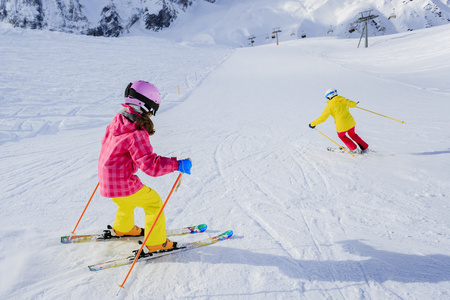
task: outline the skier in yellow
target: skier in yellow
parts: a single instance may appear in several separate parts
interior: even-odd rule
[[[345,144],[352,153],[358,153],[357,144],[363,152],[370,146],[355,133],[355,127],[356,123],[349,111],[349,107],[354,108],[360,102],[355,102],[338,95],[336,89],[330,89],[326,91],[327,105],[320,117],[309,124],[309,127],[313,129],[319,124],[325,122],[331,114],[335,121],[337,133],[339,137]]]

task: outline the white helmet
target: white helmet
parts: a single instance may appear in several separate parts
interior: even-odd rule
[[[335,89],[329,89],[324,93],[326,93],[325,97],[330,100],[331,99],[336,96],[338,95],[337,92],[337,90]]]

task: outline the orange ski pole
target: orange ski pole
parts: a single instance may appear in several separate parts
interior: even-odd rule
[[[135,258],[123,282],[119,287],[123,289],[124,289],[124,284],[125,284],[139,257],[141,252],[142,252],[144,246],[156,224],[166,205],[173,192],[178,186],[181,179],[182,173],[180,172],[173,186],[157,216],[151,228],[147,234],[142,245],[137,253]],[[119,294],[120,290],[121,289],[116,293]]]
[[[75,231],[81,220],[85,212],[91,201],[99,186],[99,183],[98,183],[87,204],[78,221],[74,229],[74,230],[70,233],[75,234]]]

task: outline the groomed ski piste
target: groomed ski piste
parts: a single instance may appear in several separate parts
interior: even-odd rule
[[[14,29],[1,24],[0,63],[0,167],[0,299],[437,299],[448,299],[450,295],[450,179],[450,86],[450,25],[404,33],[370,38],[370,47],[357,49],[358,40],[327,37],[288,41],[254,48],[232,48],[223,46],[182,44],[152,37],[97,38],[53,32]],[[163,103],[155,119],[156,133],[151,139],[155,152],[161,155],[193,159],[192,176],[184,175],[179,190],[173,194],[166,207],[167,227],[172,228],[202,223],[209,224],[206,232],[173,240],[187,241],[232,229],[235,236],[218,244],[137,264],[118,298],[116,293],[128,270],[124,267],[90,273],[88,265],[126,256],[139,247],[136,243],[124,241],[62,245],[59,238],[72,231],[98,181],[97,163],[103,131],[120,108],[124,89],[131,80],[149,80],[162,90]],[[353,157],[345,153],[333,153],[326,150],[332,143],[307,125],[320,115],[326,104],[324,91],[335,87],[342,96],[360,102],[358,106],[404,121],[405,125],[358,109],[350,110],[357,121],[356,131],[375,151]],[[77,235],[99,232],[114,221],[115,204],[96,193],[77,230]],[[141,179],[165,199],[177,177],[176,173],[155,179],[140,173]],[[339,143],[332,118],[316,127]],[[136,224],[143,226],[143,212],[136,209]]]

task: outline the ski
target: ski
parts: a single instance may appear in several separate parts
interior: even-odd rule
[[[144,236],[129,236],[117,237],[112,235],[111,232],[112,228],[108,224],[108,229],[103,231],[103,233],[99,234],[82,235],[78,235],[62,236],[61,239],[61,243],[67,244],[74,243],[97,242],[125,239],[132,239],[141,238]],[[179,236],[188,234],[192,234],[204,232],[207,228],[207,224],[201,224],[196,226],[184,227],[176,229],[171,229],[167,230],[167,236]]]
[[[157,258],[163,256],[197,248],[209,245],[228,239],[233,235],[233,231],[229,230],[216,236],[192,242],[186,243],[178,243],[177,248],[170,251],[151,253],[145,253],[142,251],[139,258],[137,262],[145,261]],[[134,255],[125,258],[113,260],[88,266],[91,271],[98,271],[121,266],[132,264],[137,254],[138,250],[133,250]]]
[[[338,147],[340,148],[328,147],[327,146],[327,150],[331,152],[347,153],[345,152],[347,152],[344,148]],[[351,153],[354,154],[366,154],[373,151],[369,149],[366,149],[362,151],[358,149],[359,150],[355,153]],[[348,150],[349,149],[346,149],[350,152],[352,152]]]
[[[335,152],[344,153],[346,152],[343,148],[339,148],[327,147],[327,150],[331,152]]]

